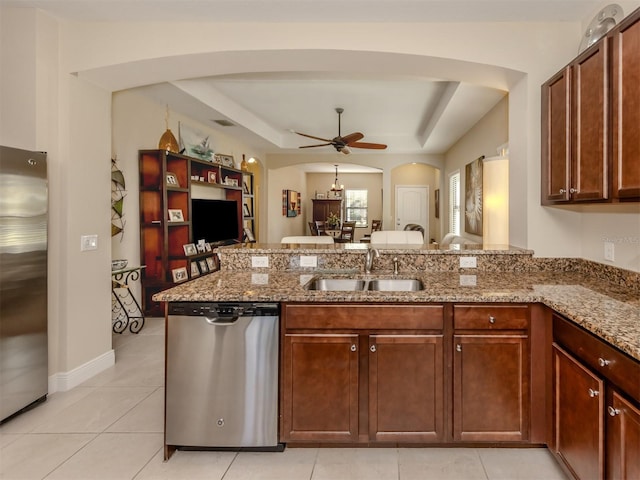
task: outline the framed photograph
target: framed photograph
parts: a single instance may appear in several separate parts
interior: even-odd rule
[[[212,248],[210,243],[205,243],[204,248],[205,246],[205,252],[212,252]]]
[[[197,251],[195,244],[191,243],[192,244],[187,244],[183,245],[183,250],[184,248],[185,255],[189,256],[194,255],[198,252]]]
[[[188,280],[188,278],[187,271],[185,267],[181,267],[172,270],[172,274],[173,280],[175,283],[179,283]]]
[[[209,271],[214,271],[217,269],[215,260],[213,256],[205,258],[208,269],[209,267]]]
[[[243,212],[245,217],[251,217],[251,213],[248,205],[247,204],[243,204]]]
[[[191,263],[190,261],[190,267],[191,279],[200,275],[200,271],[198,267],[198,265],[196,261],[192,261]]]
[[[167,186],[180,187],[176,174],[171,172],[167,172],[166,175],[166,182]]]
[[[250,195],[249,194],[251,193],[248,186],[247,182],[243,182],[243,190],[244,194]]]
[[[211,143],[210,136],[199,132],[193,128],[180,122],[179,125],[179,144],[180,152],[188,156],[197,158],[208,161],[212,161],[214,157],[214,149]]]
[[[245,227],[244,230],[244,235],[245,239],[249,242],[254,242],[256,241],[252,231],[251,228],[247,227]]]
[[[209,272],[208,265],[206,259],[202,259],[198,261],[198,264],[200,268],[201,273],[207,273]]]
[[[325,194],[323,193],[316,193],[316,199],[325,199]]]
[[[200,253],[205,253],[205,244],[203,243],[198,243],[196,246],[197,252]]]
[[[207,171],[207,179],[209,183],[217,183],[216,176],[217,175],[216,171],[211,170],[213,171]]]
[[[435,218],[439,218],[441,216],[439,215],[440,209],[440,200],[439,189],[435,189]]]
[[[480,157],[465,166],[465,210],[464,214],[465,230],[468,233],[483,236],[483,157]]]
[[[232,155],[218,154],[215,155],[216,162],[226,167],[234,168],[234,159]]]
[[[168,214],[170,223],[171,222],[183,222],[184,218],[183,213],[181,209],[168,209]]]

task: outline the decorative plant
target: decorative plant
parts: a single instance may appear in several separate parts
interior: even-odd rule
[[[111,191],[111,204],[112,208],[111,215],[111,235],[113,237],[124,232],[125,221],[123,217],[123,200],[126,195],[124,175],[117,165],[115,158],[111,158]]]
[[[331,212],[330,211],[326,221],[326,222],[330,229],[336,229],[339,227],[340,223],[340,219],[335,213]]]

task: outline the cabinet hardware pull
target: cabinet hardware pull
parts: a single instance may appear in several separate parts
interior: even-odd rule
[[[494,324],[495,324],[496,318],[494,316],[490,315],[489,318],[489,323]]]
[[[376,352],[376,347],[375,345],[371,345],[370,347],[370,351],[372,352]]]
[[[457,352],[461,352],[462,350],[462,346],[459,344],[456,345],[456,350]]]
[[[570,188],[569,192],[572,194],[574,194],[578,192],[578,190],[574,188]]]
[[[566,189],[562,188],[559,191],[560,194],[564,195],[566,193]]]
[[[599,391],[595,390],[594,390],[590,388],[588,391],[590,397],[597,397],[599,395]]]
[[[610,364],[610,361],[602,358],[600,357],[598,360],[600,366],[602,367],[606,366]]]
[[[620,410],[613,407],[614,406],[609,406],[608,408],[608,412],[611,417],[614,417],[620,414],[621,412]]]
[[[352,344],[350,348],[351,351],[354,352],[355,352],[357,348],[355,344]]]

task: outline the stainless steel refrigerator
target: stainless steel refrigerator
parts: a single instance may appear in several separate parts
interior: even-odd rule
[[[42,152],[32,152],[8,147],[0,146],[0,422],[4,420],[36,402],[45,400],[48,389],[47,302],[47,237],[48,195],[46,154]]]

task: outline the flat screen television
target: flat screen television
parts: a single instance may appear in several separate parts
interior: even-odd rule
[[[237,242],[239,237],[238,202],[234,200],[191,199],[192,204],[191,215],[193,239],[196,242],[201,239],[205,239],[209,243],[230,243]]]

